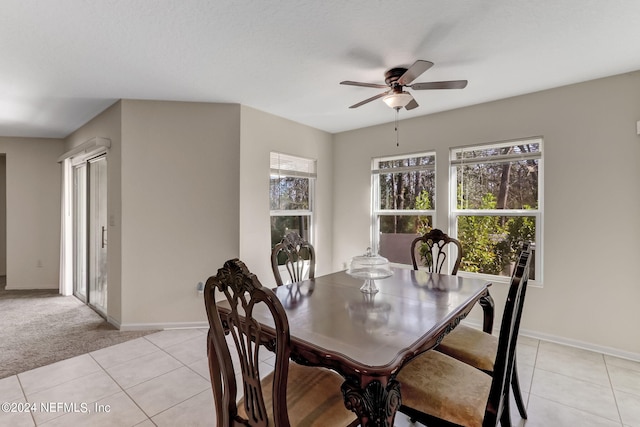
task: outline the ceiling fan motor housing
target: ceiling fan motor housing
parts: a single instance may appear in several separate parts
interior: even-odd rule
[[[398,93],[402,91],[402,85],[397,83],[398,79],[408,70],[405,68],[392,68],[385,73],[385,82],[394,92]]]

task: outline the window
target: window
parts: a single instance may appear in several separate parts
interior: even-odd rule
[[[522,242],[526,240],[532,242],[534,256],[530,274],[531,279],[541,281],[542,225],[542,138],[534,138],[522,140],[452,149],[450,160],[451,169],[450,186],[452,206],[450,234],[458,238],[464,249],[464,255],[460,270],[496,276],[510,276]]]
[[[270,206],[271,228],[271,248],[280,241],[286,233],[293,230],[298,232],[305,240],[312,242],[313,207],[314,187],[316,175],[316,161],[284,154],[272,152],[270,156]]]
[[[396,263],[411,264],[410,251],[410,243],[417,235],[429,230],[432,226],[435,213],[435,153],[429,153],[417,154],[373,159],[372,169],[373,231],[373,242],[374,248],[381,255]]]

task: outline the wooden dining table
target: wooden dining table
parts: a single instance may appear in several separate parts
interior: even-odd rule
[[[489,293],[490,282],[485,280],[438,274],[393,267],[393,276],[375,281],[378,293],[366,294],[360,291],[363,280],[354,278],[342,271],[287,285],[277,287],[274,291],[286,310],[291,334],[291,359],[300,364],[330,368],[344,377],[341,389],[346,407],[356,413],[362,426],[393,426],[395,415],[401,403],[401,386],[395,376],[405,364],[417,355],[433,348],[466,317],[477,302],[481,302],[485,317],[485,330],[490,330],[493,317],[493,302]],[[254,317],[265,326],[272,326],[272,318],[254,312]],[[221,304],[218,308],[222,320],[229,311]]]

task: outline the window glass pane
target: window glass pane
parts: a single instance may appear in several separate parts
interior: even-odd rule
[[[310,178],[272,176],[270,180],[270,210],[310,210]]]
[[[384,210],[429,210],[434,209],[434,197],[435,175],[433,170],[427,171],[416,171],[396,173],[381,173],[378,175],[380,192],[379,196],[380,204],[379,209]]]
[[[535,249],[536,225],[536,216],[469,216],[459,215],[457,219],[457,237],[464,250],[464,254],[460,270],[464,271],[505,276],[510,276],[523,242],[530,241]],[[535,280],[535,265],[533,261],[530,273],[530,279]]]
[[[296,231],[305,240],[310,241],[309,230],[310,220],[310,216],[306,215],[304,216],[271,216],[271,247],[272,247],[279,243],[286,234],[291,231]]]
[[[405,215],[379,215],[379,229],[381,233],[390,233],[394,234],[401,233],[406,233],[414,235],[423,233],[431,229],[432,223],[432,219],[430,215],[423,216]]]
[[[431,215],[422,216],[400,215],[379,215],[379,246],[378,253],[386,258],[391,262],[406,264],[411,264],[410,249],[411,242],[416,238],[418,234],[422,234],[431,229],[433,223]]]
[[[376,181],[378,210],[435,210],[435,155],[419,155],[411,157],[397,158],[387,158],[375,160],[373,173]]]
[[[379,209],[384,210],[426,210],[435,209],[434,197],[435,191],[435,155],[430,155],[394,159],[379,160],[375,163],[378,169]]]
[[[538,209],[538,159],[531,159],[517,161],[489,163],[477,163],[470,165],[457,166],[457,209]]]
[[[535,209],[539,208],[538,199],[539,160],[541,156],[539,139],[530,140],[496,144],[489,146],[473,147],[454,150],[454,157],[452,161],[456,165],[457,191],[457,209]]]

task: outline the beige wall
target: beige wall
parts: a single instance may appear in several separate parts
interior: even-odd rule
[[[122,100],[122,111],[122,322],[123,328],[134,328],[140,325],[187,326],[192,322],[206,322],[203,299],[196,291],[197,283],[205,280],[228,259],[239,256],[240,106],[235,104],[216,104]]]
[[[317,160],[317,171],[315,209],[315,225],[313,241],[317,259],[317,274],[325,274],[332,271],[332,198],[333,180],[332,153],[333,147],[331,134],[247,107],[243,105],[241,129],[240,199],[240,257],[264,285],[275,286],[275,282],[270,265],[270,255],[269,180],[270,166],[269,153],[274,151]]]
[[[640,72],[627,74],[404,121],[400,124],[400,147],[395,147],[392,123],[335,135],[334,160],[334,269],[342,268],[342,263],[368,245],[370,237],[370,163],[372,157],[435,149],[437,156],[436,226],[447,229],[447,189],[448,155],[450,147],[542,135],[544,139],[544,280],[542,288],[530,288],[522,325],[524,331],[539,337],[606,351],[614,349],[617,354],[640,358],[640,341],[637,334],[640,281],[632,268],[640,257],[640,137],[636,133],[636,121],[640,120]],[[506,285],[495,284],[492,291],[497,303],[499,317],[506,295]],[[471,319],[480,322],[477,310]]]
[[[59,272],[61,168],[56,159],[65,151],[63,141],[58,139],[47,139],[0,137],[0,153],[6,154],[6,217],[7,225],[6,240],[7,254],[6,259],[7,289],[41,289],[58,288]]]

